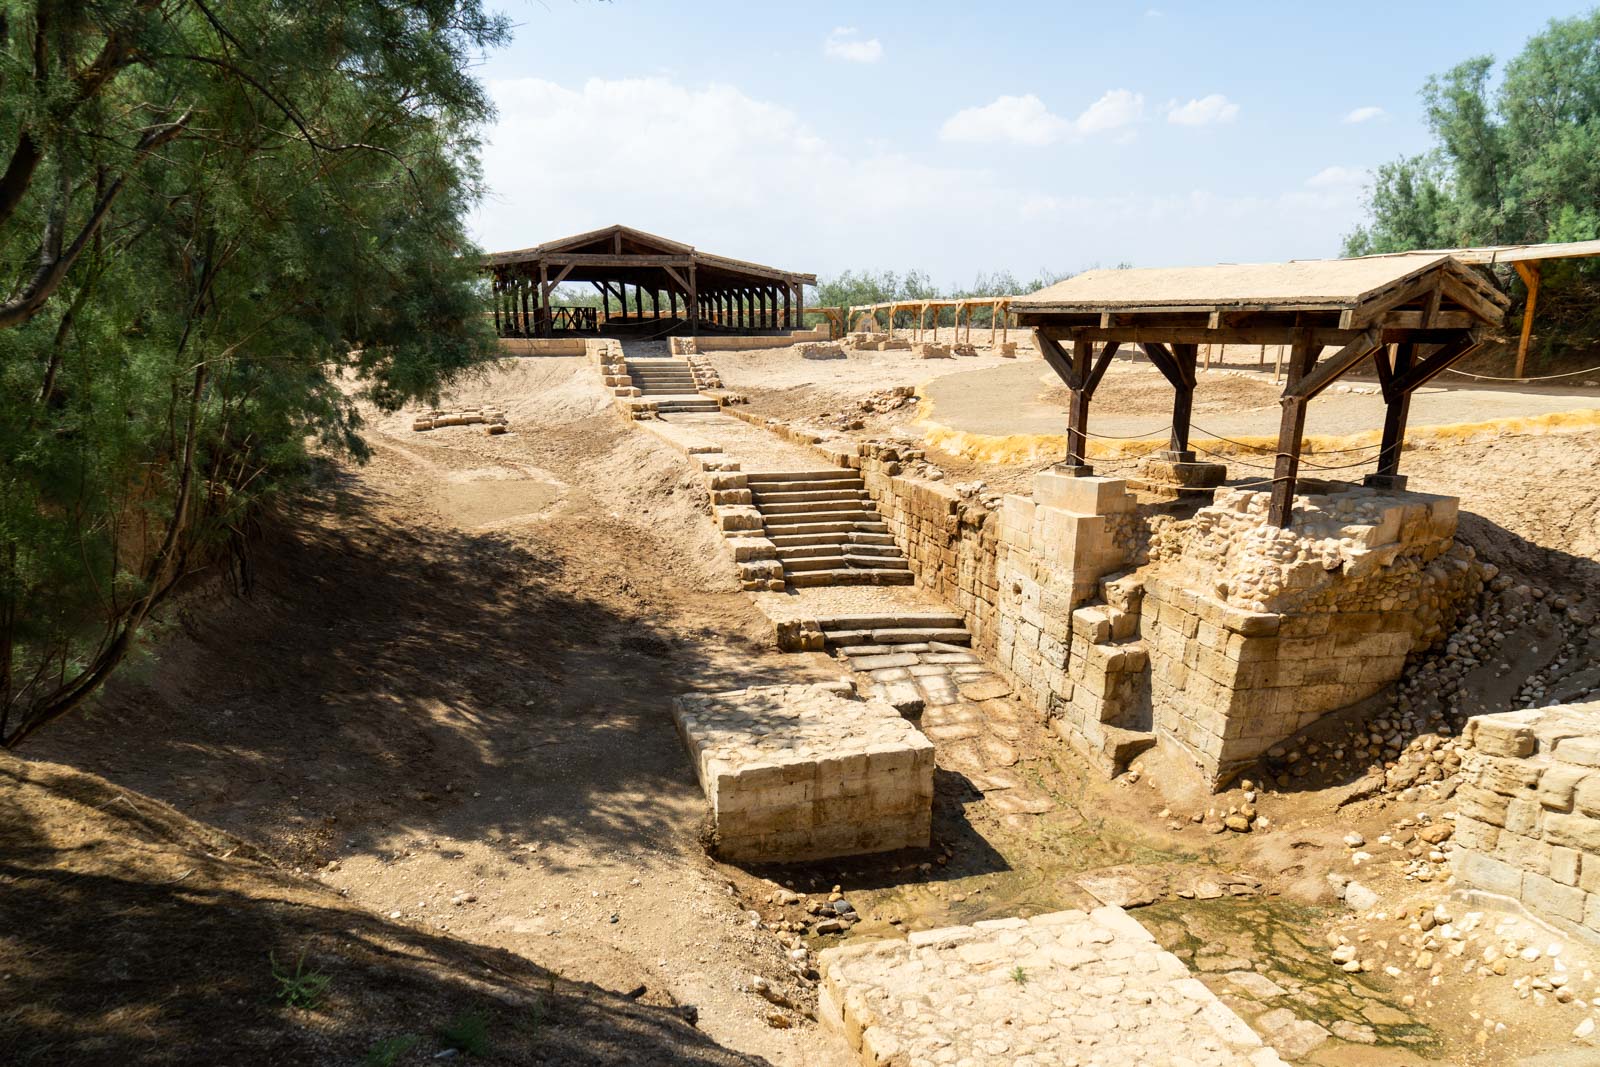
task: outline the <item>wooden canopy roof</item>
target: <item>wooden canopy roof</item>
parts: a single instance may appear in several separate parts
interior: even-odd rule
[[[1269,520],[1282,527],[1290,523],[1307,403],[1343,375],[1370,359],[1378,376],[1387,408],[1375,473],[1366,479],[1369,485],[1403,487],[1398,467],[1411,393],[1478,348],[1502,322],[1509,299],[1477,269],[1446,253],[1431,252],[1355,259],[1203,267],[1090,271],[1011,301],[1020,325],[1032,327],[1041,355],[1070,389],[1067,469],[1080,474],[1093,473],[1084,460],[1089,403],[1120,345],[1136,343],[1175,389],[1173,420],[1166,458],[1183,464],[1196,461],[1188,439],[1199,344],[1276,344],[1290,347]]]
[[[1105,327],[1115,324],[1181,326],[1216,331],[1237,327],[1311,326],[1340,331],[1358,331],[1375,324],[1394,329],[1421,328],[1423,315],[1431,309],[1429,328],[1438,329],[1499,325],[1509,300],[1491,282],[1448,254],[1428,253],[1357,259],[1195,267],[1088,271],[1012,301],[1012,309],[1025,318],[1048,318],[1051,324]],[[1204,338],[1226,344],[1229,337]]]
[[[777,268],[702,252],[687,244],[618,224],[521,249],[488,254],[483,262],[488,269],[498,272],[535,272],[542,264],[551,276],[562,272],[565,281],[588,282],[608,280],[643,285],[659,282],[662,268],[695,268],[699,292],[767,285],[816,285],[815,274],[786,271]]]

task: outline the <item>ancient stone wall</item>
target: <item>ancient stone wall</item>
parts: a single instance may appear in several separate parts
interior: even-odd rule
[[[1218,780],[1324,715],[1374,695],[1399,678],[1409,654],[1437,642],[1482,588],[1483,574],[1467,548],[1455,545],[1456,499],[1344,487],[1298,499],[1293,525],[1284,530],[1265,523],[1268,492],[1222,489],[1188,521],[1158,522],[1150,537],[1149,563],[1137,574],[1143,589],[1138,631],[1149,653],[1152,719],[1163,738],[1182,744],[1209,777]]]
[[[859,460],[865,481],[921,584],[964,612],[977,649],[996,664],[1030,705],[1088,757],[1113,774],[1157,738],[1183,747],[1212,786],[1328,712],[1369,698],[1399,677],[1408,655],[1439,640],[1482,587],[1484,572],[1454,539],[1457,502],[1452,498],[1334,486],[1299,498],[1291,529],[1266,524],[1267,493],[1224,488],[1186,520],[1161,507],[1138,508],[1124,481],[1040,472],[1032,497],[1007,496],[997,513],[946,485],[902,476],[906,452],[891,446],[864,445]]]
[[[1453,867],[1459,889],[1511,898],[1548,923],[1593,943],[1600,942],[1600,701],[1472,717],[1461,735],[1466,746],[1456,799]]]

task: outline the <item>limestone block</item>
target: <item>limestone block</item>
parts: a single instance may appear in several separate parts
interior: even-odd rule
[[[1600,767],[1600,737],[1585,736],[1567,738],[1557,741],[1554,752],[1555,758],[1560,761],[1584,767]],[[1486,726],[1499,726],[1491,716],[1479,718],[1479,732],[1480,736]],[[1528,734],[1531,743],[1532,735],[1531,726],[1522,729]],[[1481,750],[1483,746],[1481,740],[1477,742]],[[1528,750],[1533,750],[1530,742]]]
[[[753,496],[751,491],[747,489],[734,489],[730,490],[713,490],[711,494],[712,504],[717,505],[750,505],[753,501]]]
[[[720,530],[726,531],[764,531],[764,523],[761,513],[757,508],[747,505],[734,505],[714,508]]]
[[[1531,728],[1520,724],[1502,721],[1491,715],[1476,718],[1477,726],[1473,741],[1476,748],[1487,755],[1498,756],[1523,757],[1531,754],[1535,746],[1535,738]],[[1578,742],[1592,739],[1573,739]],[[1600,754],[1600,746],[1595,750]],[[1564,753],[1559,758],[1566,758]]]
[[[1035,474],[1033,499],[1039,504],[1082,515],[1107,515],[1134,511],[1135,501],[1131,494],[1127,492],[1125,480],[1099,477],[1074,477],[1052,469],[1048,469]]]
[[[1543,831],[1546,839],[1551,845],[1571,847],[1587,853],[1600,852],[1600,820],[1592,819],[1580,814],[1568,814],[1548,812],[1543,819]]]
[[[1519,899],[1522,893],[1523,872],[1499,860],[1475,852],[1465,852],[1458,857],[1454,865],[1456,879],[1464,886]]]
[[[1550,878],[1564,885],[1575,886],[1580,884],[1583,874],[1583,854],[1574,849],[1562,846],[1553,846],[1551,850],[1550,865]]]
[[[1581,923],[1584,919],[1585,894],[1581,889],[1560,883],[1542,875],[1528,873],[1523,876],[1522,889],[1522,898],[1525,905],[1539,913]]]
[[[1573,811],[1578,785],[1588,779],[1592,772],[1587,768],[1558,764],[1549,767],[1538,779],[1538,799],[1546,809],[1561,812]]]
[[[823,686],[772,686],[701,696],[684,696],[674,702],[674,717],[716,818],[718,852],[728,859],[785,862],[926,844],[932,795],[933,745],[886,704],[847,700]]]
[[[764,537],[750,536],[728,537],[727,543],[735,561],[741,563],[749,561],[776,559],[776,547],[773,542]]]

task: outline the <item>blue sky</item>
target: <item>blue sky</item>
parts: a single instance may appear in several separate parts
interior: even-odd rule
[[[1506,59],[1550,19],[1588,11],[1592,3],[1497,2],[1193,3],[668,3],[663,0],[505,0],[497,6],[517,22],[515,41],[482,65],[501,116],[486,136],[484,172],[493,192],[475,218],[476,237],[488,249],[514,248],[621,221],[713,252],[826,275],[848,269],[926,269],[940,285],[966,284],[983,271],[1075,270],[1125,261],[1147,266],[1337,255],[1341,235],[1360,220],[1362,185],[1371,167],[1429,143],[1418,93],[1426,77],[1477,53]]]

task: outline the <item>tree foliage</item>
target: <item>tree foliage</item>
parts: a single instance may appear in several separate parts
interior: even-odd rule
[[[1396,160],[1377,169],[1369,194],[1369,221],[1347,237],[1345,252],[1354,255],[1477,245],[1576,241],[1600,239],[1600,9],[1581,16],[1553,21],[1506,64],[1497,84],[1493,57],[1477,56],[1426,82],[1422,95],[1435,144],[1428,152]],[[1589,344],[1596,324],[1584,318],[1600,293],[1600,267],[1592,262],[1546,267],[1546,295],[1541,296],[1541,322],[1556,326],[1549,337],[1562,347]]]
[[[846,307],[895,301],[943,300],[1006,296],[1031,293],[1070,276],[1070,274],[1042,270],[1032,280],[1020,281],[1009,271],[979,274],[970,286],[938,287],[926,272],[914,269],[902,275],[892,271],[845,271],[838,275],[820,280],[808,302],[831,307]],[[973,323],[987,323],[989,313],[983,308],[974,309]],[[953,310],[945,308],[938,320],[943,323],[953,323]]]
[[[0,308],[0,741],[9,746],[83,703],[130,652],[151,611],[199,566],[225,558],[262,501],[300,482],[317,447],[364,455],[355,404],[366,399],[387,410],[432,395],[492,353],[484,294],[462,218],[478,191],[475,132],[492,111],[469,66],[477,53],[503,40],[507,27],[476,0],[40,0],[0,3],[0,263],[9,290]]]

